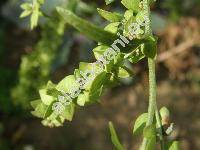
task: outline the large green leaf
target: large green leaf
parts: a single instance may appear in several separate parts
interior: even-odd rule
[[[89,38],[90,38],[98,42],[100,42],[107,45],[111,45],[116,38],[117,40],[117,36],[116,35],[109,32],[105,31],[97,26],[93,24],[92,24],[85,20],[77,16],[73,13],[70,11],[66,9],[60,8],[62,7],[57,7],[57,12],[63,17],[66,22],[67,23],[71,25],[75,28],[80,32],[82,33]]]
[[[112,123],[113,122],[109,122],[109,128],[111,136],[111,139],[113,144],[117,150],[124,150],[124,149],[121,143],[120,142],[114,127]]]
[[[142,134],[144,129],[145,128],[148,115],[147,113],[144,113],[142,114],[136,119],[133,130],[133,134],[136,135]]]
[[[124,17],[120,14],[115,12],[114,13],[100,9],[101,8],[97,8],[98,13],[104,18],[109,21],[112,22],[120,22],[123,18]]]

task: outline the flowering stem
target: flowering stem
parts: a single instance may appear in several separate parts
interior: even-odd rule
[[[148,58],[149,77],[149,101],[148,112],[148,116],[146,124],[146,126],[149,126],[153,124],[154,116],[154,114],[156,118],[156,122],[159,129],[159,135],[161,143],[161,148],[162,150],[164,146],[162,130],[162,126],[160,118],[160,115],[157,107],[156,96],[156,79],[155,66],[156,62],[154,58]],[[148,18],[148,21],[146,22],[145,29],[145,33],[147,36],[151,36],[152,34],[151,26],[150,13],[149,3],[148,0],[144,0],[143,3],[144,8],[146,17]],[[141,146],[141,150],[145,150],[147,149],[148,139],[146,138],[144,138]]]

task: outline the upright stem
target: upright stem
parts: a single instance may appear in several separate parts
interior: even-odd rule
[[[146,124],[146,126],[149,126],[153,124],[154,116],[155,114],[156,118],[157,125],[159,129],[159,131],[161,144],[161,148],[162,150],[164,145],[163,143],[162,126],[160,119],[160,117],[157,106],[156,99],[156,82],[155,63],[155,59],[151,58],[148,58],[149,77],[149,101],[148,112],[148,116]],[[151,26],[150,13],[149,3],[148,0],[143,0],[143,5],[145,12],[146,18],[147,16],[147,21],[145,25],[145,32],[146,36],[151,36],[152,34]],[[148,139],[144,138],[142,143],[141,150],[146,150],[148,141]]]
[[[150,58],[148,58],[149,75],[149,101],[148,114],[147,123],[146,121],[146,126],[148,126],[152,124],[153,124],[153,122],[156,106],[157,108],[156,99],[156,84],[155,67],[155,60]],[[143,140],[143,142],[141,148],[141,150],[146,150],[146,148],[148,141],[145,137]]]

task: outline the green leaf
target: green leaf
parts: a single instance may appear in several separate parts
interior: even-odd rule
[[[168,142],[165,146],[166,149],[169,150],[180,150],[180,142],[178,141],[172,141]]]
[[[56,99],[54,97],[47,94],[47,90],[46,89],[42,89],[40,90],[39,91],[40,97],[42,101],[45,105],[49,105]]]
[[[44,2],[44,0],[38,0],[40,4],[43,4]]]
[[[103,89],[104,83],[105,85],[106,81],[107,83],[110,76],[105,72],[101,72],[103,73],[98,74],[92,82],[89,88],[89,96],[90,102],[98,101],[100,96],[101,96]]]
[[[64,79],[60,81],[56,87],[57,90],[66,92],[70,92],[71,89],[77,87],[78,89],[79,85],[78,83],[77,83],[74,75],[70,75],[64,78]]]
[[[89,92],[85,91],[83,93],[78,96],[77,100],[77,104],[80,106],[84,106],[87,101],[88,103],[89,99]]]
[[[94,55],[97,60],[100,58],[109,47],[105,45],[101,45],[99,46],[98,46],[95,48],[93,50]]]
[[[139,46],[131,52],[125,55],[125,59],[126,57],[130,62],[135,64],[136,63],[138,62],[145,57],[145,56],[142,51],[143,51],[143,49],[141,45]]]
[[[29,10],[26,10],[21,13],[20,18],[23,18],[28,16],[33,12]]]
[[[139,3],[140,5],[140,0],[122,0],[121,2],[126,8],[135,11],[133,12],[138,12],[140,10]]]
[[[148,139],[147,143],[146,150],[155,150],[156,148],[156,136],[155,136],[150,139]]]
[[[142,134],[144,129],[145,128],[148,115],[147,113],[144,113],[142,114],[136,119],[133,130],[133,134],[136,135]]]
[[[44,126],[54,127],[58,127],[63,125],[64,119],[65,121],[64,117],[60,116],[59,117],[56,113],[52,113],[49,117],[43,120],[42,123]]]
[[[116,35],[109,32],[105,31],[97,26],[93,24],[92,24],[85,20],[80,18],[70,11],[62,8],[61,7],[57,7],[57,12],[64,18],[65,22],[71,25],[75,28],[80,32],[82,33],[89,38],[90,38],[98,42],[100,42],[107,45],[111,45],[116,38],[117,40],[117,36]]]
[[[74,114],[75,108],[75,104],[71,103],[70,105],[66,106],[65,105],[65,109],[61,115],[66,119],[70,121],[72,120]]]
[[[48,116],[48,114],[49,116],[52,111],[52,105],[50,105],[48,106],[43,103],[42,104],[42,100],[37,106],[34,111],[31,112],[32,114],[33,115],[40,118],[44,118]]]
[[[131,73],[129,69],[128,71],[128,68],[123,67],[119,67],[118,72],[119,73],[117,73],[119,78],[127,78],[131,76]]]
[[[143,134],[145,138],[150,139],[156,137],[156,128],[154,124],[152,124],[152,125],[145,127],[143,131]]]
[[[35,109],[41,102],[40,98],[39,100],[35,100],[30,102],[31,106]]]
[[[150,43],[145,43],[144,47],[144,51],[142,52],[146,55],[145,56],[153,59],[156,55],[157,51],[157,47],[156,43],[152,42],[154,43],[148,42]]]
[[[111,136],[111,139],[113,144],[117,150],[124,150],[124,149],[121,143],[120,142],[115,130],[114,126],[113,126],[112,122],[109,122],[109,128]]]
[[[25,10],[31,10],[32,8],[31,4],[29,3],[22,3],[24,4],[20,5],[21,8]]]
[[[133,18],[133,11],[131,10],[127,10],[124,14],[124,18],[128,21],[132,16]]]
[[[37,26],[39,17],[39,12],[38,11],[34,11],[32,14],[30,20],[31,18],[30,22],[31,26],[31,29],[35,28]]]
[[[107,25],[104,29],[106,31],[110,32],[114,34],[117,34],[118,28],[120,24],[120,22],[113,22],[115,23],[111,23]]]
[[[114,12],[114,13],[100,9],[101,8],[97,8],[98,13],[104,18],[109,21],[112,22],[120,22],[123,18],[123,16],[121,14],[117,13]]]
[[[180,150],[180,145],[178,141],[173,141],[169,148],[169,150]]]
[[[114,2],[116,0],[105,0],[106,4],[107,5],[108,5]]]

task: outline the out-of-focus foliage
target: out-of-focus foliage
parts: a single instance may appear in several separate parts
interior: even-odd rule
[[[165,8],[169,11],[169,15],[172,20],[177,20],[182,16],[188,16],[193,15],[200,16],[200,10],[199,12],[200,6],[200,1],[198,0],[164,0],[162,4],[163,8]]]
[[[55,59],[56,53],[58,49],[62,42],[63,35],[63,31],[64,27],[62,22],[57,19],[57,21],[48,20],[42,28],[41,38],[37,45],[35,47],[32,53],[28,55],[26,55],[22,57],[22,61],[20,66],[19,77],[19,82],[12,92],[12,97],[16,104],[20,104],[25,107],[29,106],[28,105],[27,100],[30,99],[30,95],[36,98],[38,96],[36,92],[34,92],[44,86],[45,82],[47,82],[50,77],[51,69],[53,60]]]

